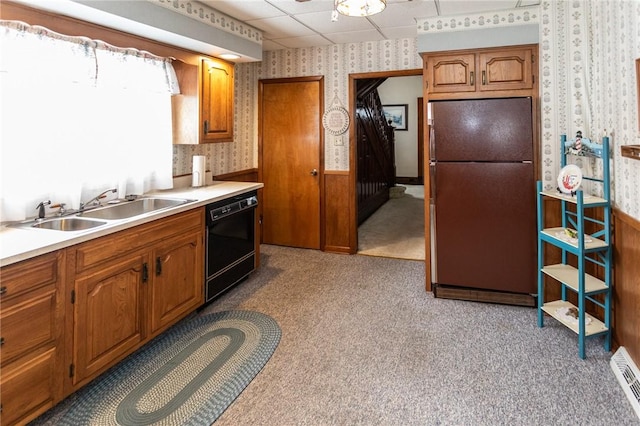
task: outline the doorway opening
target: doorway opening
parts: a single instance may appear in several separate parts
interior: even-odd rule
[[[355,208],[356,220],[351,221],[355,227],[353,231],[357,238],[357,254],[417,260],[425,260],[425,201],[423,181],[424,172],[423,125],[424,120],[422,107],[422,69],[355,74],[350,75],[349,105],[355,116],[357,109],[357,88],[359,80],[384,79],[388,87],[388,94],[381,89],[380,99],[383,104],[406,105],[407,116],[402,117],[402,129],[395,130],[397,148],[395,161],[396,171],[396,184],[389,189],[389,199],[363,221],[357,220],[359,199],[358,164],[363,153],[358,150],[358,134],[350,147],[353,204]],[[421,132],[418,137],[418,126]],[[405,85],[410,87],[402,89]]]

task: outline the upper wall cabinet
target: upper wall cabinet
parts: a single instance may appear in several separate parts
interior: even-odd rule
[[[488,94],[484,92],[531,90],[534,86],[534,63],[537,46],[523,46],[504,48],[481,49],[470,51],[440,52],[432,54],[428,53],[423,54],[425,86],[428,94],[465,94],[465,97],[480,97]]]
[[[172,97],[173,123],[173,144],[195,144],[233,141],[234,75],[234,64],[217,59],[210,58],[201,60],[198,65],[190,64],[175,60],[173,64],[180,84],[180,94]]]
[[[201,133],[205,142],[229,141],[233,141],[233,115],[234,93],[234,68],[233,64],[217,60],[207,60],[202,60],[201,67],[202,84],[201,91],[202,96],[201,115]]]

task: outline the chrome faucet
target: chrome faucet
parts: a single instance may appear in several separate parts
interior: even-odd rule
[[[82,211],[86,209],[91,205],[97,206],[101,205],[99,200],[107,196],[105,195],[111,192],[111,193],[115,193],[117,192],[117,188],[114,188],[104,191],[95,197],[83,203],[81,201],[79,211]]]

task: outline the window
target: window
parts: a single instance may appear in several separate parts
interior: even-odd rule
[[[118,188],[119,197],[172,187],[172,155],[171,94],[177,92],[177,81],[169,58],[162,58],[134,49],[121,49],[98,41],[80,37],[67,37],[39,27],[11,21],[0,21],[0,89],[3,93],[0,108],[1,145],[0,158],[0,217],[2,221],[17,220],[35,216],[35,205],[44,200],[66,204],[66,208],[78,208],[81,202],[108,188]]]

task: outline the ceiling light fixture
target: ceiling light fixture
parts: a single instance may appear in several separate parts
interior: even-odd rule
[[[335,0],[335,9],[342,15],[354,17],[363,17],[373,15],[382,12],[386,6],[386,0]]]
[[[232,60],[239,59],[240,57],[239,55],[228,53],[223,53],[225,54],[220,54],[219,57],[223,59]]]

